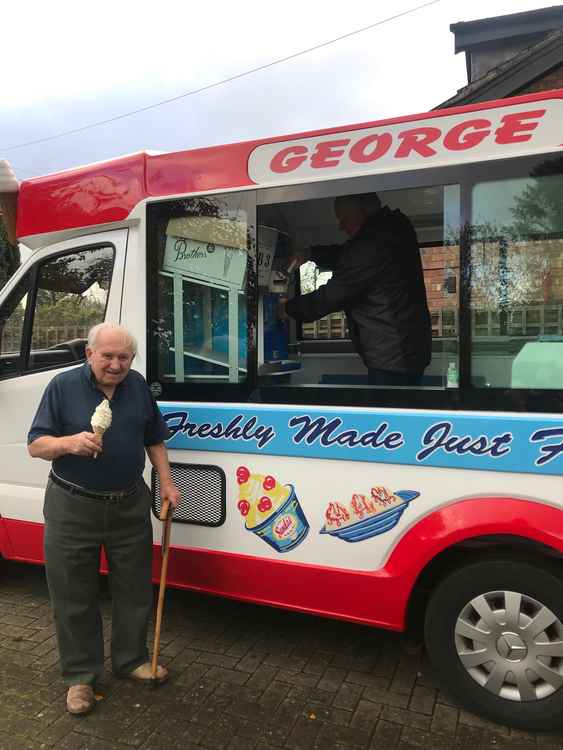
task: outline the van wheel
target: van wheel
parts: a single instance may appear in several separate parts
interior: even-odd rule
[[[504,558],[469,564],[451,574],[439,583],[428,604],[425,619],[425,642],[429,657],[445,688],[470,710],[497,722],[532,731],[550,731],[563,727],[563,583],[554,565]]]

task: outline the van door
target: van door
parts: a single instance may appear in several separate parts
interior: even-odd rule
[[[50,463],[31,459],[27,451],[27,434],[45,387],[57,373],[84,363],[87,333],[90,327],[105,320],[120,321],[124,269],[128,229],[119,229],[64,241],[38,251],[0,293],[0,462],[0,523],[9,519],[42,522],[42,500]],[[31,559],[32,555],[26,542],[13,532],[10,536],[11,556]],[[4,523],[6,533],[9,524]]]

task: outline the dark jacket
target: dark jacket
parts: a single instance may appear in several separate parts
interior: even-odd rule
[[[356,235],[342,245],[311,247],[311,257],[319,266],[333,271],[332,279],[314,292],[297,297],[287,302],[286,310],[291,317],[303,321],[317,320],[332,312],[345,311],[352,341],[367,367],[398,371],[422,371],[431,360],[431,327],[419,250],[415,231],[407,217],[399,211],[384,207],[372,215]]]

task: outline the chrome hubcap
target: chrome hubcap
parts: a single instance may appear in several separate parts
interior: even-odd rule
[[[473,599],[460,611],[455,628],[455,645],[461,663],[472,678],[480,685],[497,696],[514,701],[531,701],[543,699],[555,692],[563,685],[563,624],[550,609],[531,597],[512,591],[490,591]]]

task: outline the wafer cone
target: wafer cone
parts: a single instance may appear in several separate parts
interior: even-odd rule
[[[99,435],[100,437],[101,442],[100,447],[101,449],[103,442],[103,436],[106,430],[98,427],[99,428],[94,428],[94,434]],[[98,454],[97,451],[94,455],[94,459],[98,458]]]

